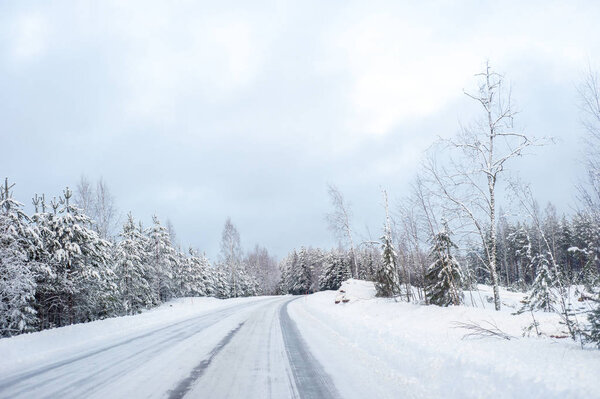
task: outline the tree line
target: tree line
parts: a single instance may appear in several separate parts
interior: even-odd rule
[[[352,209],[336,186],[328,187],[333,211],[326,217],[341,246],[337,256],[344,260],[334,274],[375,280],[378,295],[444,306],[464,303],[463,291],[477,289],[477,284],[489,284],[493,290],[492,300],[496,311],[501,309],[500,285],[516,291],[528,292],[518,312],[538,310],[558,312],[569,336],[577,340],[600,343],[600,161],[600,86],[598,76],[591,69],[579,88],[583,125],[587,131],[586,148],[586,176],[574,187],[579,194],[576,210],[569,215],[558,215],[554,206],[549,203],[543,211],[535,199],[530,186],[520,181],[514,172],[507,174],[516,159],[531,153],[536,147],[553,143],[552,137],[536,138],[519,129],[504,76],[497,73],[486,63],[484,70],[476,76],[476,90],[465,93],[480,110],[480,117],[462,128],[456,136],[438,140],[425,154],[421,170],[414,179],[409,190],[391,211],[388,204],[387,193],[383,191],[385,216],[380,240],[362,239],[352,228]],[[330,263],[319,248],[290,253],[283,264],[283,292],[304,293],[318,290]],[[580,306],[571,302],[576,296]],[[499,204],[511,207],[507,212]]]
[[[83,178],[76,195],[67,187],[58,198],[47,201],[45,196],[34,196],[35,213],[28,215],[23,211],[23,205],[12,197],[12,187],[6,178],[0,194],[0,336],[8,336],[121,315],[135,314],[176,297],[205,296],[224,298],[276,293],[278,278],[276,261],[265,248],[257,246],[246,254],[242,253],[239,234],[229,219],[225,222],[220,259],[212,265],[206,256],[191,248],[184,252],[174,242],[172,232],[154,215],[151,226],[145,227],[129,213],[119,233],[113,238],[110,233],[116,212],[105,183],[99,182],[99,195],[91,195],[93,191]],[[101,216],[95,221],[84,212],[84,207]]]

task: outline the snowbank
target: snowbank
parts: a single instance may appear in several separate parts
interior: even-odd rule
[[[343,397],[422,397],[569,398],[597,398],[600,391],[600,352],[596,350],[583,350],[571,340],[544,338],[522,338],[523,328],[531,323],[531,317],[526,314],[515,316],[511,314],[524,294],[502,292],[505,311],[495,312],[491,303],[488,308],[465,306],[444,308],[396,302],[392,299],[376,298],[373,283],[350,279],[341,286],[340,292],[328,291],[311,295],[290,304],[289,311],[312,350],[323,364],[337,364],[329,370]],[[514,338],[510,340],[494,338],[464,338],[468,331],[457,327],[456,322],[484,324],[490,323]],[[558,315],[539,312],[536,316],[544,333],[548,335],[558,334],[561,330]],[[369,371],[356,374],[353,362],[362,362]],[[480,292],[472,293],[486,303],[487,287],[481,287]],[[341,296],[346,296],[347,302],[334,303]],[[466,293],[465,301],[470,302],[470,293]]]

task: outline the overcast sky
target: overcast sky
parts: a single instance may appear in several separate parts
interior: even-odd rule
[[[355,229],[378,235],[383,219],[379,188],[386,187],[394,200],[402,197],[418,169],[422,152],[439,136],[455,135],[461,122],[470,122],[475,109],[462,90],[475,87],[474,73],[480,71],[486,59],[510,81],[522,129],[533,136],[555,136],[560,142],[514,164],[542,202],[553,201],[565,213],[574,205],[573,187],[581,171],[582,136],[575,88],[588,64],[600,66],[600,2],[498,1],[367,2],[145,1],[0,2],[0,174],[16,182],[15,197],[29,206],[33,193],[59,194],[64,185],[74,186],[82,174],[93,180],[103,177],[115,196],[119,210],[149,222],[152,214],[171,220],[182,244],[197,247],[213,257],[217,254],[222,226],[229,215],[237,226],[246,249],[259,242],[280,256],[299,245],[328,246],[335,244],[323,218],[329,207],[326,183],[336,183],[353,206]]]

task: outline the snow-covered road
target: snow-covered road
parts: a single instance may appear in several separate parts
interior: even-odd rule
[[[18,363],[13,370],[5,366],[0,382],[0,396],[4,398],[86,397],[109,398],[159,397],[174,398],[188,397],[208,398],[337,398],[338,394],[329,377],[308,349],[295,324],[288,316],[287,305],[294,298],[284,297],[238,303],[163,326],[153,327],[147,331],[130,336],[115,336],[110,344],[93,345],[78,354],[59,358],[23,369]]]
[[[526,314],[515,316],[510,313],[522,294],[503,291],[505,311],[496,313],[492,308],[463,306],[446,308],[398,302],[391,299],[376,298],[372,282],[350,280],[343,284],[343,292],[327,291],[305,296],[260,297],[220,300],[213,298],[179,298],[138,315],[95,321],[0,340],[0,398],[326,398],[482,398],[596,398],[600,389],[600,356],[595,348],[582,348],[573,341],[550,337],[562,328],[557,314],[540,312],[536,315],[543,337],[521,337],[522,328],[530,322]],[[465,331],[455,326],[457,321],[482,323],[493,322],[512,339],[480,338],[465,339]],[[481,305],[487,304],[485,287],[481,287]],[[346,302],[338,300],[342,294]]]

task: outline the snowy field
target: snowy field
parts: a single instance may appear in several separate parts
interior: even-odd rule
[[[522,329],[532,321],[528,315],[511,316],[523,294],[503,292],[504,311],[468,306],[444,308],[411,304],[374,297],[375,291],[371,282],[348,280],[340,290],[345,292],[327,291],[306,296],[261,297],[220,300],[209,298],[187,298],[175,300],[140,315],[97,321],[0,340],[0,398],[59,397],[253,398],[559,398],[595,398],[600,390],[600,351],[581,347],[566,339],[549,338],[561,331],[558,317],[552,314],[536,313],[544,337],[522,337]],[[512,338],[508,340],[499,338],[464,337],[469,332],[456,326],[456,322],[492,323]],[[491,293],[483,286],[475,293],[479,307]]]
[[[568,339],[536,338],[522,338],[522,329],[531,323],[531,317],[526,314],[511,316],[523,294],[501,291],[505,310],[497,313],[484,297],[491,296],[491,290],[482,285],[473,295],[481,307],[479,294],[489,309],[463,306],[444,308],[411,304],[375,297],[375,290],[371,282],[348,280],[342,287],[346,295],[330,291],[317,293],[290,304],[290,313],[312,350],[331,373],[334,382],[343,397],[464,398],[492,397],[497,398],[599,398],[600,386],[600,350],[585,350]],[[456,327],[455,322],[492,323],[505,333],[515,338],[509,339],[464,337],[469,331]],[[557,314],[535,313],[541,329],[547,336],[562,334]],[[335,300],[344,297],[350,302],[335,304]],[[470,303],[470,296],[467,292],[465,299]]]

